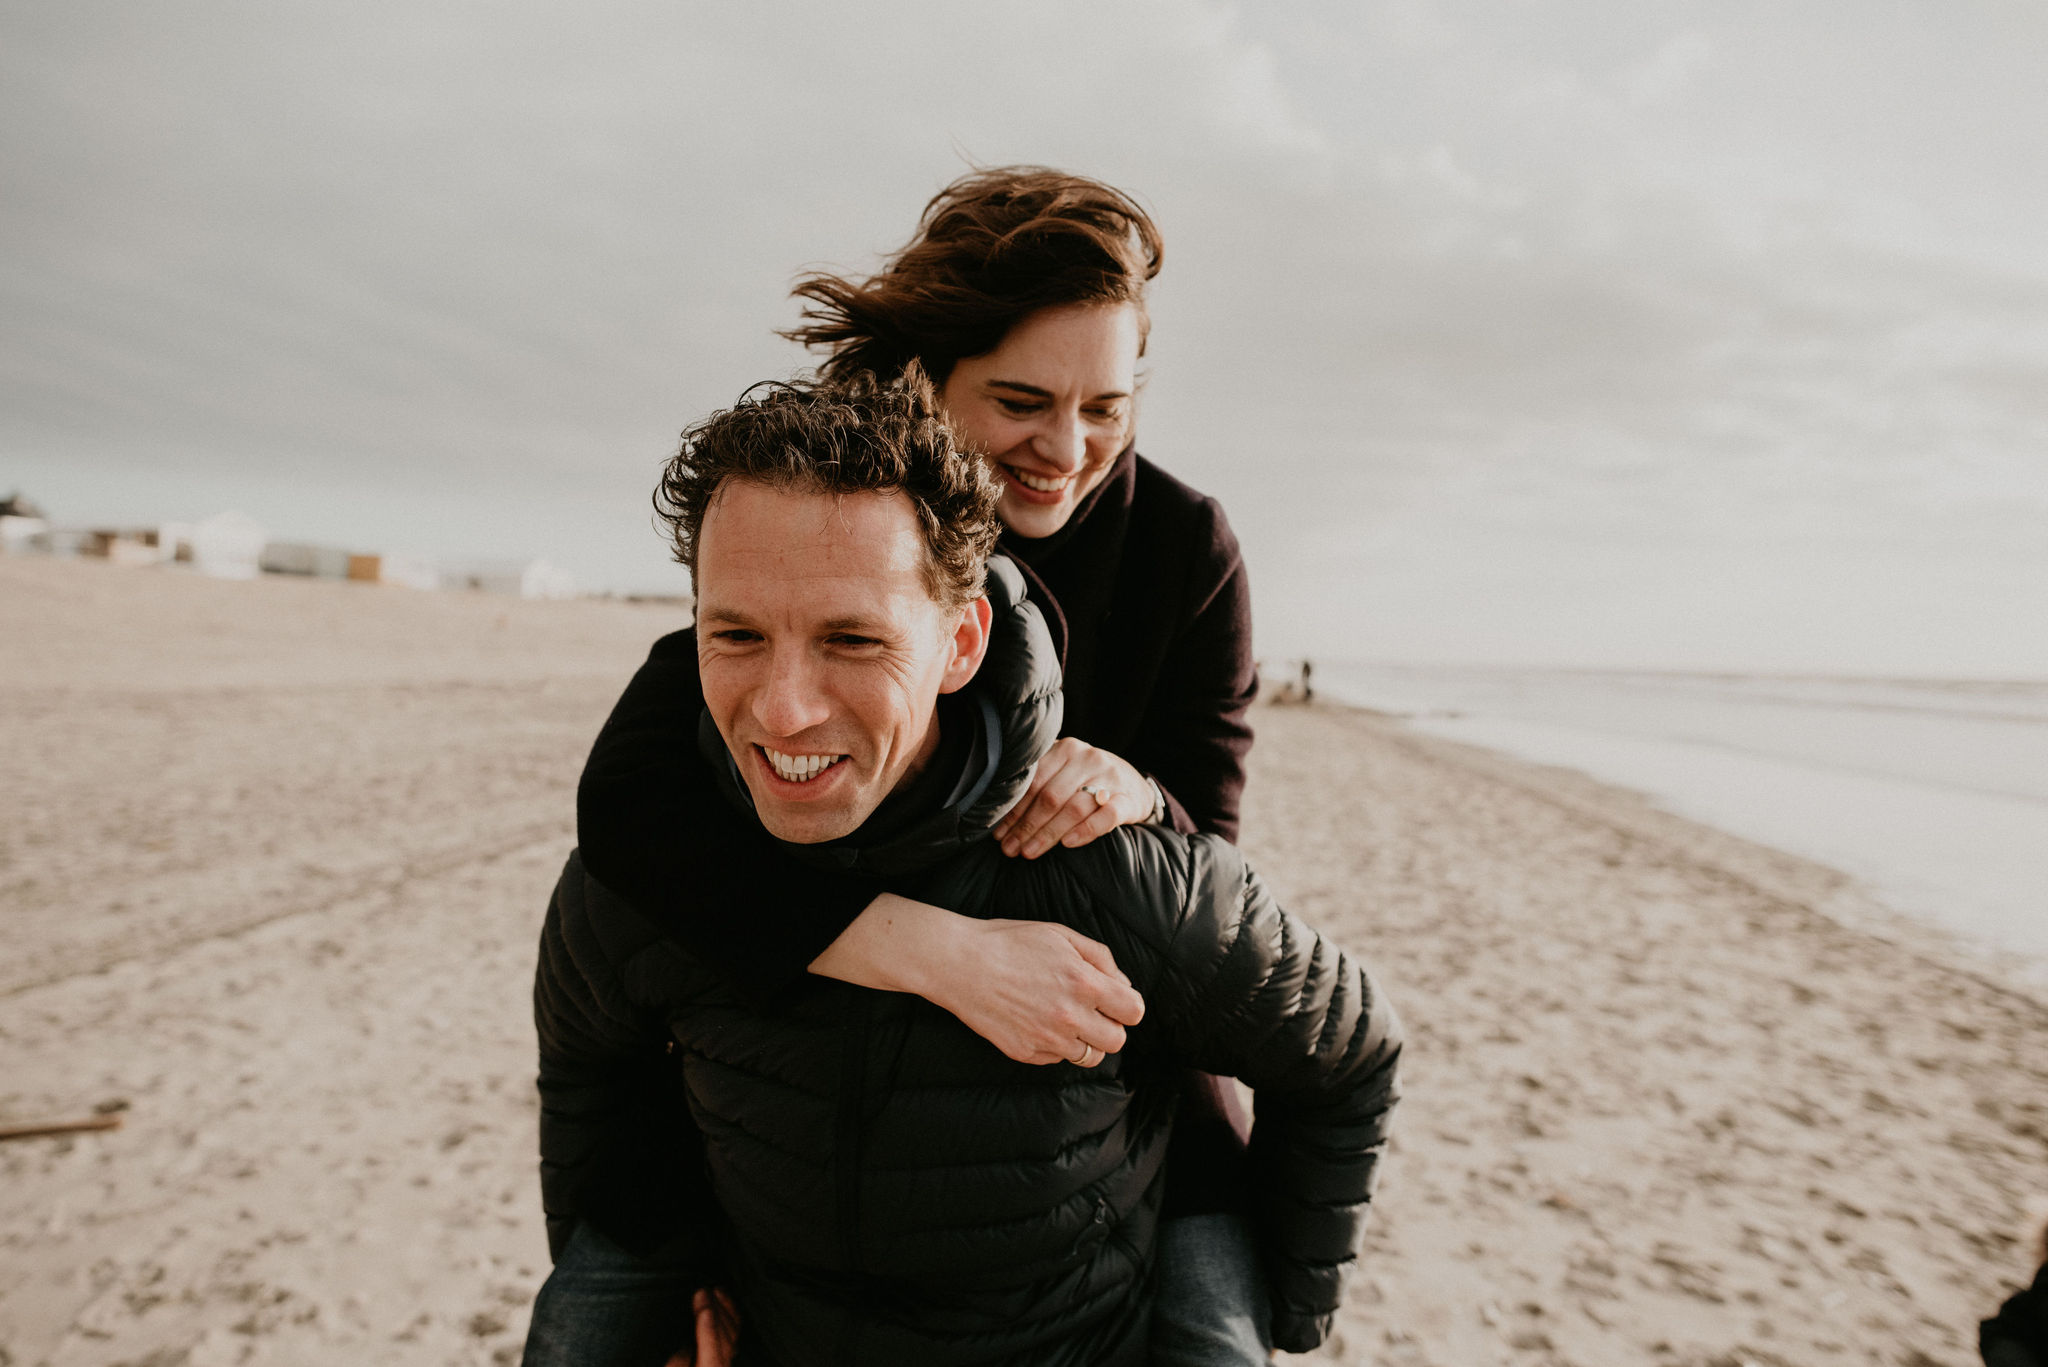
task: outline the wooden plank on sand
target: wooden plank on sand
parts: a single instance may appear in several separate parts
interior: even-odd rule
[[[16,1124],[0,1124],[0,1141],[116,1129],[121,1127],[124,1118],[118,1113],[95,1115],[91,1117]]]

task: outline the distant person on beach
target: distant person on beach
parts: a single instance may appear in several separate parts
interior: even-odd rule
[[[763,386],[687,433],[665,477],[660,507],[697,588],[698,624],[665,644],[698,660],[703,701],[693,752],[725,797],[791,860],[870,873],[998,927],[1032,922],[1109,947],[1148,1006],[1115,1055],[1083,1043],[1053,1068],[1014,1061],[927,1000],[819,978],[765,1005],[612,892],[573,854],[549,908],[535,993],[541,1048],[543,1189],[556,1268],[536,1305],[528,1362],[652,1363],[689,1341],[691,1306],[704,1307],[697,1361],[757,1363],[1148,1363],[1165,1157],[1186,1067],[1239,1076],[1259,1087],[1259,1117],[1244,1164],[1271,1294],[1271,1341],[1295,1352],[1321,1343],[1355,1253],[1395,1092],[1398,1025],[1362,966],[1281,908],[1229,843],[1151,823],[1127,824],[1034,861],[1008,858],[992,835],[1054,745],[1062,705],[1054,644],[1016,566],[996,556],[998,485],[984,464],[960,453],[917,366],[900,380]],[[715,1288],[739,1311],[736,1344],[708,1308]],[[774,877],[774,869],[734,850],[741,875]]]
[[[1037,167],[977,170],[951,184],[927,205],[915,238],[870,279],[812,274],[795,291],[808,305],[794,337],[823,352],[827,377],[894,376],[915,360],[934,381],[954,432],[985,460],[1000,486],[1001,549],[1019,568],[1061,647],[1065,682],[1065,720],[1024,798],[994,831],[1006,854],[1029,860],[1136,823],[1236,839],[1254,692],[1249,589],[1239,549],[1220,506],[1138,455],[1134,443],[1136,371],[1149,328],[1144,293],[1162,261],[1159,230],[1131,198],[1098,182]],[[990,924],[903,896],[895,882],[868,869],[815,868],[738,823],[694,755],[700,698],[694,651],[658,643],[597,740],[579,788],[579,842],[590,873],[758,1003],[775,1003],[821,976],[926,996],[1016,1060],[1044,1065],[1115,1053],[1145,1006],[1106,947],[1053,924]],[[1240,1363],[1264,1358],[1242,1329],[1264,1296],[1244,1217],[1242,1109],[1216,1079],[1190,1075],[1167,1169],[1168,1235],[1161,1244],[1161,1363]]]
[[[2039,1262],[2030,1285],[2008,1297],[1994,1316],[1980,1324],[1980,1352],[1986,1367],[2048,1367],[2048,1215],[2044,1215],[2036,1225],[2030,1254]]]

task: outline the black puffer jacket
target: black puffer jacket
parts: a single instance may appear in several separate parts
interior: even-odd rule
[[[1135,1364],[1144,1361],[1148,1272],[1176,1079],[1186,1066],[1245,1078],[1260,1095],[1250,1154],[1253,1194],[1273,1298],[1275,1343],[1302,1352],[1323,1339],[1355,1252],[1395,1091],[1398,1025],[1359,963],[1281,909],[1228,843],[1127,826],[1087,846],[1027,862],[1005,859],[986,833],[1058,730],[1057,665],[1013,568],[991,566],[997,642],[973,685],[943,701],[941,751],[929,770],[845,840],[800,849],[806,857],[873,872],[904,893],[979,916],[1061,921],[1107,944],[1149,1006],[1124,1051],[1094,1069],[1018,1065],[929,1002],[821,979],[771,1009],[754,1005],[569,861],[547,917],[535,997],[541,1053],[543,1195],[555,1244],[582,1218],[643,1254],[683,1261],[697,1281],[733,1286],[761,1356],[780,1362]],[[745,793],[708,724],[706,750],[740,802]],[[687,1112],[669,1080],[670,1050],[681,1065]]]

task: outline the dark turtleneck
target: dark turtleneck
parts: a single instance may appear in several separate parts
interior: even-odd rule
[[[1028,566],[1059,606],[1065,630],[1066,733],[1111,751],[1158,781],[1168,796],[1175,827],[1187,833],[1206,830],[1236,840],[1244,764],[1252,739],[1245,712],[1256,687],[1251,645],[1249,593],[1239,550],[1219,505],[1174,479],[1127,447],[1061,530],[1034,540],[1005,531],[998,548]]]

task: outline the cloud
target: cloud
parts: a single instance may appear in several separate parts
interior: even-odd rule
[[[1715,46],[1711,38],[1697,29],[1689,28],[1671,36],[1650,58],[1620,75],[1619,86],[1626,99],[1633,105],[1642,106],[1668,101],[1692,84],[1714,56]]]
[[[1665,595],[1703,577],[1761,592],[1766,566],[1815,575],[1819,545],[1862,565],[1884,545],[1939,559],[1957,541],[2024,569],[2023,520],[2041,506],[2048,195],[2013,177],[2042,98],[2014,64],[2040,30],[1967,5],[1939,23],[1851,8],[1530,6],[1451,0],[1237,6],[1198,0],[990,7],[651,4],[410,6],[375,0],[363,6],[16,7],[0,58],[0,473],[77,499],[210,503],[238,490],[279,530],[470,551],[546,550],[596,580],[641,584],[671,575],[643,511],[652,468],[684,422],[806,359],[772,332],[795,318],[786,287],[805,265],[866,269],[907,235],[919,204],[970,160],[1067,164],[1133,189],[1167,233],[1142,429],[1147,451],[1227,504],[1253,558],[1263,634],[1374,609],[1353,628],[1391,651],[1523,649],[1546,630],[1589,651],[1637,639]],[[1941,53],[1912,84],[1895,79],[1919,50]]]

